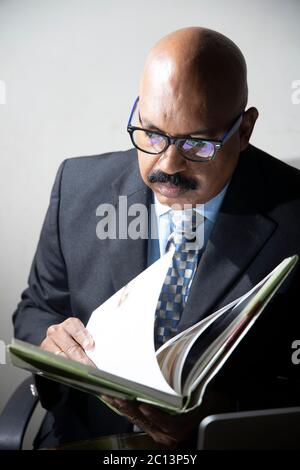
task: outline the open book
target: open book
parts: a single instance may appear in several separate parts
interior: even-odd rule
[[[98,396],[104,394],[129,399],[134,399],[159,406],[163,409],[178,413],[189,411],[200,404],[207,385],[219,370],[256,320],[299,260],[296,255],[285,259],[259,283],[247,293],[169,340],[155,352],[154,345],[154,326],[156,305],[172,254],[170,251],[117,292],[93,312],[87,326],[96,343],[94,349],[86,352],[97,367],[93,368],[80,363],[48,352],[40,348],[15,339],[8,347],[13,364],[17,366]]]

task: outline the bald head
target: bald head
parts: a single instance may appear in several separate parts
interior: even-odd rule
[[[131,125],[141,129],[135,135],[140,141],[134,143],[137,147],[140,170],[143,180],[155,193],[159,201],[170,206],[175,203],[182,207],[186,204],[197,204],[206,202],[218,194],[230,179],[238,163],[240,152],[244,150],[247,146],[258,115],[257,109],[253,107],[244,112],[247,102],[247,72],[245,60],[240,50],[231,40],[219,33],[208,29],[195,27],[178,30],[161,39],[150,51],[141,77],[139,92],[139,100],[132,116]],[[211,148],[207,141],[217,141],[221,143],[211,160],[200,163],[192,160],[179,149],[187,136],[186,148],[191,149],[198,147],[202,149]],[[162,135],[184,139],[175,141],[168,140],[169,145],[159,152]],[[234,123],[239,123],[238,128],[234,127]],[[230,136],[225,141],[223,136]],[[148,150],[144,150],[146,142]]]
[[[159,105],[160,112],[164,112],[166,118],[171,112],[183,107],[188,107],[191,113],[196,113],[201,121],[205,121],[205,126],[213,130],[214,123],[218,123],[219,128],[232,120],[247,106],[247,72],[245,60],[240,50],[230,39],[215,31],[198,27],[191,27],[178,30],[161,39],[150,51],[141,77],[139,94],[142,108],[146,100],[151,99],[153,106]],[[163,110],[160,103],[169,103]]]

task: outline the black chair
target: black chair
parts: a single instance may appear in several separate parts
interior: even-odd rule
[[[0,415],[0,450],[20,450],[22,447],[24,436],[29,422],[39,400],[36,391],[33,377],[29,377],[20,384],[8,401]]]

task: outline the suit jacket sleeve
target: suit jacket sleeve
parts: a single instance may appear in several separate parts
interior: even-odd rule
[[[72,314],[68,286],[68,281],[66,268],[60,244],[59,226],[60,192],[61,183],[65,161],[63,162],[58,171],[51,195],[50,202],[41,233],[37,249],[35,254],[30,273],[28,283],[28,288],[22,293],[22,299],[17,308],[13,316],[15,337],[33,344],[40,345],[46,335],[47,329],[50,325],[63,322],[66,318]]]

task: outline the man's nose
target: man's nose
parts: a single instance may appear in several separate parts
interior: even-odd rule
[[[161,171],[168,174],[172,174],[183,171],[187,169],[187,160],[182,157],[179,153],[175,145],[171,144],[167,149],[161,156],[159,160],[159,167]]]

